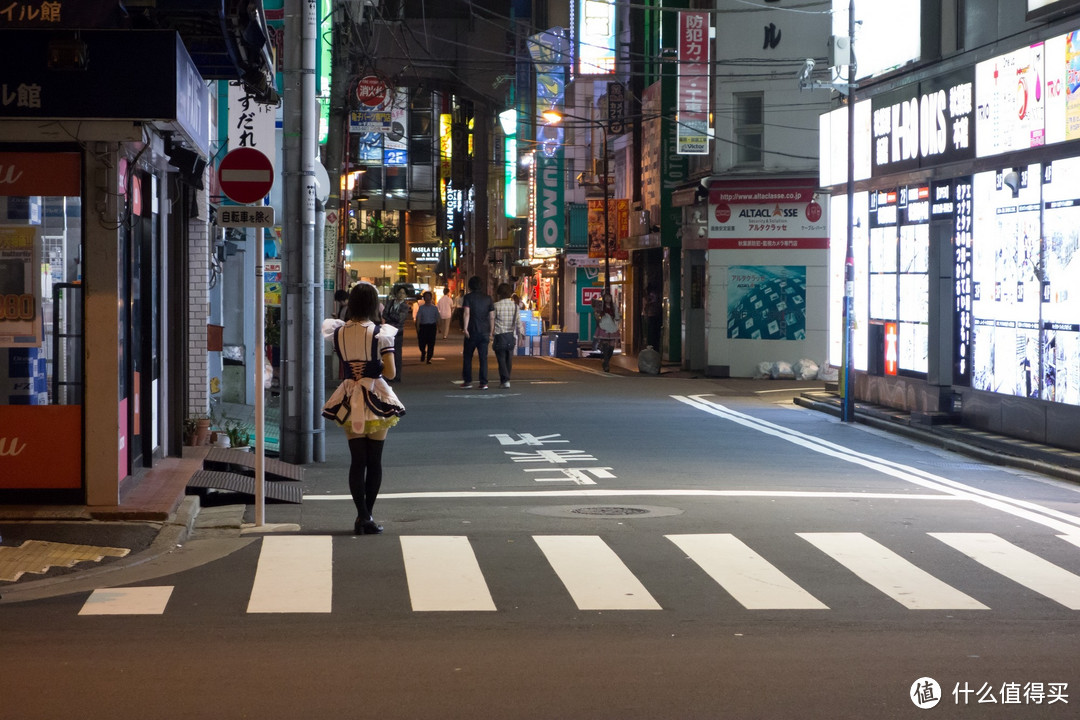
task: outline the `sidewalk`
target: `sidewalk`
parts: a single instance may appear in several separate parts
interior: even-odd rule
[[[59,583],[63,577],[142,563],[169,552],[187,540],[201,510],[198,498],[186,494],[188,480],[200,469],[208,447],[184,448],[184,458],[166,458],[139,478],[117,507],[0,505],[0,599],[6,587],[19,586],[20,590],[29,583]],[[864,403],[856,403],[855,418],[858,422],[1001,465],[1017,467],[1080,483],[1080,453],[1068,451],[949,424],[935,424],[932,419]],[[779,386],[784,382],[743,378],[712,378],[671,365],[662,366],[659,378],[691,378],[716,384],[717,391],[731,396]],[[840,395],[824,387],[824,383],[794,385],[805,389],[794,400],[800,406],[840,417]],[[439,369],[452,375],[459,373],[460,335],[451,333],[450,339],[437,341],[436,352],[445,358]],[[406,364],[403,379],[422,371],[414,335],[409,336],[403,348]],[[611,358],[612,373],[626,376],[639,376],[636,357],[619,354]],[[226,405],[218,407],[218,413],[253,425],[254,407],[243,405]],[[599,370],[599,359],[589,357],[559,360]],[[309,466],[310,472],[319,473],[319,466]],[[244,495],[235,501],[243,504]]]

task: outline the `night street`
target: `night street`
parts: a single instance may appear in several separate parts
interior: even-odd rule
[[[398,392],[409,412],[386,442],[386,478],[374,515],[386,528],[380,536],[353,536],[343,437],[329,427],[326,464],[307,468],[304,505],[268,504],[268,522],[300,524],[301,532],[240,535],[238,530],[202,530],[170,556],[110,582],[120,586],[0,606],[0,718],[114,717],[508,718],[921,718],[917,701],[941,700],[927,718],[1074,718],[1080,690],[1077,612],[1080,608],[1080,488],[1063,481],[984,463],[795,406],[791,398],[814,383],[716,380],[599,372],[599,361],[517,357],[511,389],[459,390],[457,346],[440,344],[432,366],[408,361]],[[923,677],[937,681],[936,694],[914,684]]]

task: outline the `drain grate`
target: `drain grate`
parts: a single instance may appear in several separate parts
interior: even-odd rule
[[[628,516],[646,514],[652,512],[648,509],[637,507],[625,507],[601,506],[599,507],[587,507],[575,508],[571,510],[572,513],[584,515],[603,516]]]

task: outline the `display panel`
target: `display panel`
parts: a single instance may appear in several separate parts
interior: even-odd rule
[[[1039,335],[1041,286],[1038,276],[1040,249],[1040,165],[1031,165],[1016,169],[976,174],[973,180],[974,210],[974,232],[972,252],[972,279],[973,353],[972,386],[979,389],[1027,397],[1038,397]]]
[[[980,157],[1045,145],[1043,80],[1045,76],[1044,63],[1045,46],[1042,42],[977,64],[975,73],[976,119],[976,155]]]
[[[1080,405],[1080,293],[1080,184],[1080,158],[1070,158],[1053,162],[1043,170],[1043,257],[1039,266],[1043,268],[1042,278],[1043,366],[1041,373],[1043,380],[1042,397],[1047,400]]]

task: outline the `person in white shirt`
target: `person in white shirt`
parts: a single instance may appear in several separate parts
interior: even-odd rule
[[[450,295],[450,290],[447,285],[443,290],[443,294],[437,302],[437,307],[439,315],[438,330],[444,340],[448,337],[449,327],[454,305],[453,300]]]

